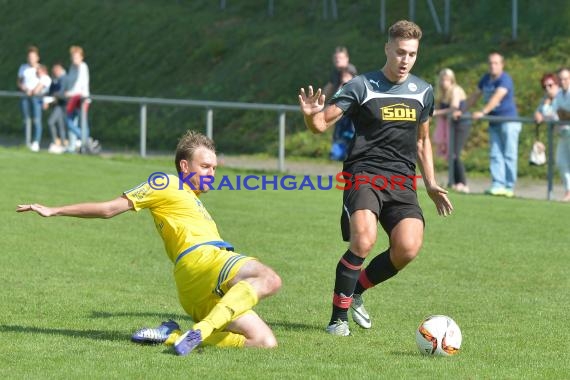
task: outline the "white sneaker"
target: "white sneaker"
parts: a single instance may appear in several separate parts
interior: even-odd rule
[[[30,145],[30,150],[33,152],[39,152],[40,148],[39,147],[39,143],[35,141]]]
[[[49,153],[57,154],[61,154],[63,153],[65,149],[63,146],[55,144],[56,143],[51,143],[48,150]]]
[[[364,306],[362,295],[358,294],[354,294],[352,303],[350,308],[353,320],[360,326],[363,328],[368,329],[371,327],[371,322],[370,317]]]
[[[347,321],[343,321],[339,319],[334,323],[326,327],[326,332],[332,335],[341,336],[349,336],[350,334],[349,326]]]
[[[92,154],[96,154],[100,153],[101,149],[101,146],[98,140],[96,140],[90,137],[88,141],[87,148],[87,152]]]

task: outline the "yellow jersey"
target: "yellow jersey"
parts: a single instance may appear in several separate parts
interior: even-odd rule
[[[163,241],[168,256],[174,264],[181,253],[195,246],[208,242],[222,242],[216,224],[193,190],[176,176],[168,174],[160,183],[162,189],[158,189],[145,182],[134,188],[123,193],[132,202],[136,211],[148,208],[151,213],[158,231]]]

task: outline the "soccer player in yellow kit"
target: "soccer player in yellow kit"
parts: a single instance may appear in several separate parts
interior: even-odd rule
[[[216,225],[198,197],[201,193],[209,191],[208,181],[200,179],[214,176],[217,164],[214,141],[199,133],[188,131],[180,140],[176,150],[175,161],[179,176],[169,175],[159,175],[124,193],[118,198],[104,202],[75,204],[58,207],[47,207],[40,204],[18,205],[17,212],[34,211],[42,216],[68,216],[86,218],[110,218],[130,210],[150,209],[157,229],[164,242],[166,253],[174,265],[174,275],[181,305],[196,323],[192,329],[181,335],[176,323],[172,320],[155,329],[142,329],[143,333],[155,333],[156,342],[172,343],[177,354],[185,355],[201,344],[209,345],[239,347],[248,346],[268,348],[275,347],[277,343],[271,329],[252,309],[260,299],[276,293],[281,285],[280,277],[271,269],[253,258],[237,254],[229,243],[223,241],[219,235]]]

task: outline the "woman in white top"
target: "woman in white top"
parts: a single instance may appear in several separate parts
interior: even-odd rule
[[[40,84],[40,80],[38,76],[38,71],[40,57],[38,48],[34,46],[29,46],[27,54],[27,63],[22,64],[19,68],[17,84],[19,89],[23,92],[25,96],[21,98],[21,109],[23,117],[24,129],[26,132],[33,124],[34,128],[34,134],[29,148],[35,152],[39,151],[39,144],[41,139],[42,131],[41,115],[42,115],[42,98],[35,96],[34,91]]]

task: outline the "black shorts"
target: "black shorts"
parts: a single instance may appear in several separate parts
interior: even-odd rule
[[[413,218],[420,219],[425,224],[422,211],[418,203],[416,191],[408,188],[400,189],[380,189],[376,188],[369,183],[359,184],[358,189],[354,185],[343,192],[343,208],[341,218],[341,228],[343,240],[350,241],[350,217],[355,211],[365,209],[372,211],[376,216],[383,228],[389,236],[394,227],[402,220],[406,218]],[[367,174],[371,179],[374,175]]]

